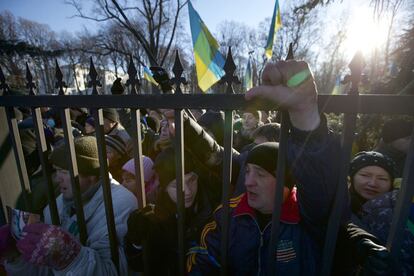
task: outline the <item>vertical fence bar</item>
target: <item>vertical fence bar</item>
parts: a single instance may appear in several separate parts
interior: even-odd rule
[[[177,220],[178,234],[178,253],[179,271],[179,275],[185,275],[185,239],[184,235],[185,231],[185,219],[184,192],[184,148],[183,109],[176,109],[174,113],[175,115],[175,138],[176,166],[177,200],[178,222]],[[181,77],[183,70],[179,56],[178,51],[176,53],[176,57],[173,68],[174,78],[170,80],[170,85],[174,84],[175,88],[175,94],[182,95],[181,84],[185,82],[185,79]]]
[[[146,206],[145,186],[143,169],[142,152],[141,125],[140,120],[141,122],[140,110],[135,108],[131,108],[131,117],[133,129],[132,136],[134,159],[136,182],[138,194],[136,195],[138,199],[138,208],[142,208]],[[128,72],[129,78],[126,84],[130,86],[130,94],[137,95],[137,90],[140,86],[140,82],[137,76],[137,71],[135,66],[133,62],[132,56],[130,56],[130,62],[128,68]]]
[[[15,113],[13,107],[6,107],[5,109],[10,135],[11,140],[13,147],[14,156],[15,156],[17,170],[19,175],[20,183],[22,191],[23,199],[27,208],[31,209],[31,202],[29,198],[29,194],[31,191],[28,175],[23,152],[22,147],[20,135],[17,122]],[[0,66],[0,87],[3,91],[3,96],[7,96],[9,93],[9,88],[6,82],[5,77]]]
[[[99,160],[100,164],[100,173],[102,184],[103,193],[108,232],[111,252],[112,260],[116,267],[119,273],[119,257],[117,236],[116,232],[112,200],[111,189],[111,184],[109,180],[107,157],[106,148],[105,138],[104,125],[103,113],[101,108],[92,108],[91,111],[93,117],[95,121],[95,127],[98,151]],[[90,62],[90,70],[89,75],[91,80],[87,86],[92,87],[92,95],[98,95],[97,87],[100,83],[97,78],[98,76],[91,57]]]
[[[70,108],[63,108],[60,112],[61,122],[62,120],[62,126],[64,133],[64,138],[66,153],[66,155],[69,159],[70,164],[69,169],[74,200],[75,205],[76,209],[77,222],[79,229],[79,234],[80,240],[83,245],[86,245],[87,233],[84,213],[83,208],[82,197],[80,189],[79,180],[79,175],[74,144],[74,140],[72,131],[72,127],[70,119]]]
[[[410,209],[409,207],[414,196],[414,128],[411,135],[411,140],[408,155],[406,158],[404,168],[401,188],[399,192],[398,199],[393,214],[393,218],[390,230],[387,241],[387,247],[390,251],[391,255],[396,262],[399,263],[399,258],[401,254],[401,246],[404,236],[404,230],[406,226]]]
[[[272,226],[268,259],[268,275],[276,275],[277,263],[275,261],[277,254],[277,248],[279,232],[280,220],[281,206],[282,208],[284,190],[285,182],[286,160],[288,133],[288,129],[289,119],[287,111],[282,111],[281,118],[281,130],[277,161],[278,159],[276,175],[277,182],[274,198],[274,205],[272,213]]]
[[[36,138],[38,153],[41,163],[44,178],[47,184],[47,190],[49,206],[49,209],[53,225],[58,225],[60,224],[53,182],[52,181],[51,174],[50,165],[48,161],[48,151],[47,144],[44,131],[43,126],[41,111],[39,107],[32,107],[31,111],[33,119],[34,127],[36,134]],[[35,87],[32,81],[32,76],[27,65],[27,78],[29,90],[29,95],[35,95],[34,89]]]
[[[341,155],[340,159],[342,165],[339,174],[337,184],[337,188],[333,205],[329,218],[323,251],[321,276],[322,275],[330,276],[338,231],[340,225],[344,202],[347,192],[347,179],[351,154],[352,146],[356,125],[356,119],[357,115],[354,113],[344,114],[344,127],[341,144],[342,144]],[[358,52],[353,58],[349,66],[351,73],[352,86],[348,96],[353,98],[353,104],[358,105],[359,96],[358,95],[358,87],[361,77],[363,66],[363,61],[362,54]]]
[[[42,168],[44,179],[46,180],[48,197],[49,209],[53,225],[59,225],[60,223],[56,200],[55,190],[51,175],[52,174],[50,165],[48,161],[48,150],[45,136],[43,126],[40,108],[32,108],[32,113],[35,131],[36,131],[37,146]]]
[[[69,164],[69,174],[70,174],[72,190],[76,209],[77,222],[79,230],[79,237],[82,244],[86,246],[87,236],[87,232],[84,213],[83,208],[82,197],[80,189],[79,180],[79,175],[74,144],[74,140],[72,131],[72,127],[70,117],[70,108],[64,108],[60,110],[60,116],[62,124],[62,128],[64,132],[64,139],[66,154],[68,158]],[[64,94],[62,87],[59,91],[59,96],[63,98]],[[57,69],[59,67],[56,61]]]
[[[220,247],[221,257],[221,275],[228,275],[228,266],[227,262],[228,250],[227,252],[228,245],[229,223],[229,216],[230,211],[229,207],[230,191],[232,168],[232,155],[233,133],[233,110],[225,110],[224,137],[223,178],[222,197],[223,214],[222,221],[221,243]],[[238,82],[238,79],[234,75],[236,67],[233,60],[231,49],[231,46],[229,49],[224,67],[225,75],[220,82],[227,84],[226,94],[235,94],[232,85],[233,82]]]
[[[278,153],[277,160],[276,177],[277,183],[275,191],[274,200],[274,205],[272,213],[272,224],[271,235],[269,244],[270,244],[268,256],[268,275],[275,275],[277,267],[277,262],[274,261],[277,255],[277,248],[279,232],[280,220],[281,207],[283,202],[284,187],[285,183],[285,178],[287,151],[288,130],[289,120],[289,116],[287,111],[281,111],[281,130]],[[290,43],[288,53],[286,60],[293,59],[293,52],[292,43]]]
[[[177,197],[177,211],[178,216],[177,220],[178,234],[178,253],[179,271],[179,275],[185,275],[185,264],[184,229],[185,221],[184,198],[184,147],[183,124],[183,111],[179,109],[175,111],[175,148],[176,175]]]
[[[233,110],[225,110],[224,138],[224,148],[223,171],[222,203],[223,209],[221,241],[221,275],[227,275],[228,266],[227,261],[228,252],[227,249],[228,245],[229,223],[229,215],[230,210],[229,207],[230,191],[232,168],[232,155],[233,133]]]

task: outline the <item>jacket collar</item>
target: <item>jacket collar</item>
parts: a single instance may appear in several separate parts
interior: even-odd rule
[[[281,210],[280,221],[290,224],[295,224],[299,223],[300,219],[299,209],[297,201],[296,192],[296,187],[292,188],[290,193],[284,202],[283,202]],[[244,193],[241,197],[240,201],[235,208],[233,213],[233,217],[244,215],[249,215],[254,218],[256,218],[256,210],[249,206],[248,202],[247,193]]]

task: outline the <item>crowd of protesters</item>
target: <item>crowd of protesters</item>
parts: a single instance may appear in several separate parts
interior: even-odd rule
[[[29,206],[21,195],[14,208],[42,215],[42,221],[25,226],[21,239],[16,240],[12,237],[10,225],[0,227],[0,266],[11,275],[42,275],[59,274],[82,275],[128,275],[145,271],[151,275],[178,275],[177,191],[174,141],[175,131],[173,110],[141,110],[141,117],[143,180],[147,206],[138,210],[139,190],[139,179],[136,175],[133,147],[131,116],[129,110],[103,109],[105,139],[108,168],[118,243],[119,267],[118,271],[112,260],[105,214],[99,159],[95,134],[96,121],[84,108],[71,108],[71,125],[79,173],[78,177],[88,237],[85,244],[81,244],[77,218],[77,212],[71,185],[70,166],[65,146],[60,111],[43,107],[42,114],[45,133],[50,151],[50,166],[60,221],[60,226],[52,225],[48,203],[47,184],[43,176],[36,147],[36,139],[31,116],[23,110],[16,109],[25,160],[30,182]],[[246,100],[251,101],[260,98],[285,105],[290,117],[287,151],[287,165],[278,239],[274,264],[268,264],[272,216],[277,179],[276,172],[280,133],[277,113],[254,110],[243,110],[235,113],[234,122],[230,211],[227,253],[229,275],[267,275],[270,266],[275,265],[277,275],[319,275],[322,265],[322,249],[329,217],[337,188],[341,150],[339,137],[329,129],[326,116],[319,113],[317,102],[317,89],[311,72],[306,62],[290,61],[268,64],[263,72],[263,86],[255,87],[246,93]],[[385,247],[403,175],[404,162],[409,150],[413,121],[393,119],[385,123],[380,140],[375,148],[357,153],[351,161],[349,173],[349,191],[342,212],[332,275],[414,275],[414,207],[411,207],[409,220],[406,225],[399,260],[393,260]],[[191,275],[216,275],[220,272],[221,236],[223,210],[221,202],[223,162],[224,114],[219,111],[192,110],[184,114],[184,180],[183,184],[185,248],[187,255],[187,273]],[[304,72],[308,76],[292,86],[286,81]],[[119,80],[113,90],[123,90]]]

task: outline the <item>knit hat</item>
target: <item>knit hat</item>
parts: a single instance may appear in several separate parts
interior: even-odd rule
[[[277,158],[279,145],[275,142],[267,142],[254,146],[249,152],[247,158],[246,163],[249,163],[257,165],[264,169],[271,174],[276,177]]]
[[[117,110],[113,108],[104,108],[103,111],[103,117],[113,122],[119,122],[119,116]]]
[[[152,160],[148,157],[143,155],[142,157],[143,165],[144,181],[146,182],[150,181],[153,177],[155,173],[154,169],[153,168],[154,164]],[[134,159],[131,159],[125,163],[122,168],[124,170],[134,175],[135,175],[135,164]]]
[[[154,168],[159,177],[159,182],[161,187],[167,186],[172,180],[176,179],[176,170],[175,155],[175,151],[173,147],[168,147],[160,153],[157,156],[154,163]],[[194,170],[193,162],[188,155],[185,155],[184,174],[188,173]]]
[[[208,111],[199,118],[198,123],[204,128],[212,133],[217,142],[221,145],[223,144],[224,132],[224,112]]]
[[[392,159],[385,155],[381,153],[373,151],[363,151],[358,153],[353,159],[350,164],[349,175],[352,181],[354,175],[361,169],[368,166],[378,166],[382,168],[389,173],[392,182],[395,174],[395,163]]]
[[[392,119],[394,120],[387,121],[384,125],[382,131],[382,138],[385,143],[389,143],[394,141],[400,138],[403,138],[411,135],[414,125],[412,121],[409,121],[401,119]]]
[[[98,154],[96,138],[92,136],[83,136],[74,139],[74,146],[75,150],[78,169],[79,173],[85,175],[94,175],[99,176],[99,169],[100,167]],[[54,149],[51,155],[51,162],[58,167],[69,171],[69,159],[66,152],[65,146],[66,145],[62,144]]]
[[[95,121],[93,117],[94,116],[88,116],[86,120],[85,119],[85,123],[87,123],[93,127],[95,128]]]
[[[105,135],[105,142],[107,146],[115,150],[119,155],[123,156],[127,155],[126,150],[126,145],[122,139],[118,136],[114,135]]]
[[[111,93],[114,95],[120,95],[124,93],[124,87],[121,81],[122,80],[121,78],[117,78],[113,83],[113,84],[111,88]]]
[[[276,173],[278,153],[279,144],[276,142],[266,142],[255,146],[249,151],[247,156],[246,163],[254,164],[262,168],[271,174],[276,178]],[[285,175],[286,179],[285,180],[285,186],[289,188],[293,187],[294,183],[291,175],[289,170],[286,170]]]

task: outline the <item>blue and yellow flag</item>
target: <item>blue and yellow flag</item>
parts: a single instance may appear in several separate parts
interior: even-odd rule
[[[251,66],[251,58],[249,58],[245,73],[244,80],[244,85],[246,89],[246,91],[252,88],[253,86],[253,74]]]
[[[190,23],[194,52],[198,84],[203,93],[224,76],[225,73],[223,69],[225,58],[219,51],[219,45],[210,32],[198,14],[194,9],[190,1],[188,3]]]
[[[144,79],[145,79],[151,83],[152,83],[157,86],[158,86],[158,84],[153,77],[153,75],[151,71],[145,66],[143,66],[144,72]]]
[[[265,49],[265,54],[267,58],[267,59],[271,59],[273,51],[273,47],[276,31],[282,26],[280,10],[278,0],[276,0],[275,4],[274,11],[269,32],[268,38]]]

